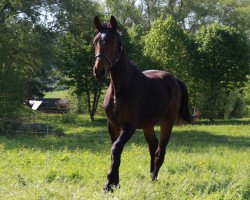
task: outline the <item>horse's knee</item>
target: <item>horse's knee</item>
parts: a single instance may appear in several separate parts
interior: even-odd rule
[[[166,149],[165,147],[161,148],[158,148],[155,154],[155,160],[156,168],[160,168],[164,161]]]
[[[119,131],[111,124],[112,123],[108,121],[107,127],[108,125],[108,130],[111,140],[112,144],[115,142],[119,135]]]
[[[161,145],[163,146],[159,146],[156,151],[155,154],[156,157],[160,157],[164,155],[165,155],[166,149],[166,145]]]
[[[113,144],[111,150],[111,152],[113,156],[117,156],[117,155],[121,154],[124,146],[120,140],[116,140]]]

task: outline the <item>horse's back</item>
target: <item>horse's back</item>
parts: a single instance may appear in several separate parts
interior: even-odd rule
[[[168,75],[166,74],[170,74],[168,72],[160,70],[148,70],[141,72],[146,76],[150,78],[162,77]]]
[[[169,92],[173,92],[174,90],[178,90],[179,88],[178,80],[171,74],[165,71],[159,70],[147,70],[143,72],[143,73],[148,81],[150,85],[151,84],[154,84],[152,83],[157,82],[162,85],[165,89],[169,90]]]
[[[164,79],[168,77],[173,77],[170,73],[165,71],[159,70],[147,70],[142,72],[147,78],[154,79]]]

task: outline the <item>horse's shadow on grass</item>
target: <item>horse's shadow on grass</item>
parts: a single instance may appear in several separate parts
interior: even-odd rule
[[[100,132],[95,132],[88,134],[67,135],[59,137],[50,136],[46,137],[36,136],[25,136],[27,137],[21,135],[13,137],[0,137],[0,143],[7,149],[14,149],[25,148],[34,150],[45,151],[58,151],[66,149],[69,151],[81,150],[85,150],[94,153],[109,153],[111,145],[108,133],[106,131],[102,133]],[[224,147],[233,148],[237,149],[242,150],[246,149],[250,147],[250,137],[236,136],[215,135],[211,132],[192,130],[187,131],[174,131],[171,137],[168,148],[171,150],[190,152],[194,151],[197,152],[204,152],[213,147]],[[131,139],[126,145],[126,149],[130,149],[132,145],[144,146],[143,147],[147,148],[147,144],[141,131],[137,131]]]
[[[174,148],[184,147],[183,150],[185,151],[189,149],[189,150],[200,151],[206,150],[212,147],[225,147],[239,149],[246,149],[250,147],[250,137],[242,136],[234,136],[216,135],[211,132],[201,131],[177,131],[172,135],[172,139],[170,142],[170,146]]]
[[[229,119],[225,120],[216,120],[211,122],[207,120],[201,120],[197,122],[196,123],[196,124],[201,125],[250,125],[250,120],[246,119]]]
[[[193,152],[191,151],[200,152],[198,151],[203,152],[213,147],[224,147],[233,148],[241,150],[246,149],[250,147],[250,137],[240,136],[234,136],[216,135],[211,132],[201,131],[194,130],[196,131],[194,131],[190,130],[188,131],[173,131],[167,148],[171,150]],[[131,143],[141,145],[146,145],[146,143],[143,138],[142,133],[141,135],[137,135],[132,138],[130,142]]]

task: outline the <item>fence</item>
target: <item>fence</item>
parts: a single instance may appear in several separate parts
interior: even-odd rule
[[[36,113],[27,113],[19,115],[14,115],[11,117],[6,115],[0,114],[0,134],[13,135],[21,133],[24,134],[31,134],[48,135],[50,131],[49,118],[48,114],[43,114],[38,112]]]
[[[47,135],[51,133],[52,126],[50,126],[50,121],[49,121],[51,113],[59,113],[61,114],[68,113],[70,109],[70,101],[66,99],[54,98],[47,99],[43,98],[44,99],[30,100],[31,108],[38,111],[31,111],[20,113],[13,113],[10,115],[4,114],[0,114],[0,134],[12,135],[20,133],[31,134]],[[54,133],[61,135],[63,131],[53,129]]]

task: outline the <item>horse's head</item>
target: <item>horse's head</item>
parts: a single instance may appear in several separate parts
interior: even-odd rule
[[[97,15],[94,19],[94,25],[97,31],[97,33],[95,37],[93,42],[95,49],[95,58],[96,58],[94,67],[93,68],[93,73],[96,78],[99,82],[103,80],[105,76],[115,63],[119,60],[121,51],[121,45],[120,36],[117,30],[117,22],[115,17],[111,16],[109,23],[105,24],[102,24],[98,16],[97,18]]]

